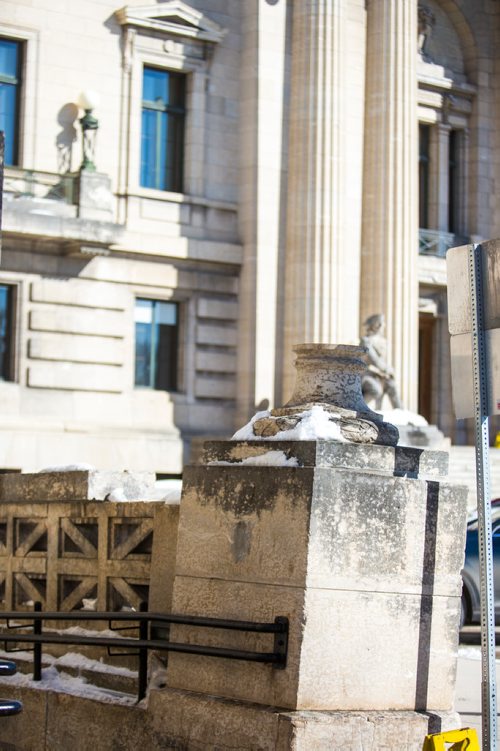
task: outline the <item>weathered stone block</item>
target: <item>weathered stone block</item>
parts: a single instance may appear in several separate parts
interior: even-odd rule
[[[105,500],[107,495],[117,488],[122,488],[127,500],[146,500],[154,490],[155,477],[153,473],[145,472],[132,473],[90,470],[92,471],[60,471],[19,474],[7,474],[0,476],[0,502],[66,501]]]
[[[326,442],[266,442],[256,443],[220,443],[207,445],[208,466],[189,467],[185,472],[180,517],[173,611],[271,623],[278,614],[290,618],[289,662],[283,672],[263,665],[171,654],[168,669],[168,686],[292,709],[337,710],[378,710],[451,709],[453,697],[466,513],[466,490],[436,481],[447,469],[442,453],[377,446],[351,446]],[[211,644],[250,650],[271,651],[270,637],[224,632],[201,633],[176,625],[171,636],[177,641],[205,640]]]

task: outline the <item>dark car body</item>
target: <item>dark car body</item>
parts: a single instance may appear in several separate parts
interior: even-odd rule
[[[462,571],[463,588],[462,593],[462,623],[480,623],[480,589],[479,556],[478,523],[476,518],[468,523],[467,528],[465,556],[464,567]],[[495,599],[495,621],[500,625],[500,510],[497,504],[492,505],[492,516],[493,564]]]

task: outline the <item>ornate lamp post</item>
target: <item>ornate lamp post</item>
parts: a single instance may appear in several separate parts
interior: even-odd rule
[[[80,171],[84,170],[92,172],[96,172],[96,167],[94,162],[96,138],[99,122],[92,113],[95,108],[99,103],[99,97],[94,91],[86,91],[81,93],[78,99],[78,104],[85,112],[84,116],[79,120],[82,131],[82,146],[83,156]]]

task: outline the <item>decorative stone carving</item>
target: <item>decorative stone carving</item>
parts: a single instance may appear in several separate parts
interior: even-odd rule
[[[418,52],[425,60],[426,56],[425,49],[428,41],[431,35],[433,27],[435,23],[435,16],[431,9],[427,6],[423,5],[418,5]]]
[[[368,372],[362,378],[362,391],[364,399],[369,403],[373,400],[375,409],[381,410],[383,398],[387,394],[393,409],[400,409],[402,405],[394,378],[394,372],[392,368],[387,362],[387,342],[384,336],[385,320],[383,314],[376,314],[369,317],[365,322],[365,334],[361,339],[361,345],[366,348],[369,363]]]
[[[235,439],[298,439],[307,437],[299,430],[307,425],[308,438],[320,437],[343,442],[396,445],[399,435],[396,427],[383,421],[382,417],[370,409],[364,400],[361,387],[362,376],[368,365],[368,352],[366,347],[329,344],[302,344],[293,348],[297,356],[295,364],[297,372],[295,391],[286,406],[263,413],[258,413],[248,426],[235,434]],[[314,432],[316,424],[321,424],[322,435]]]

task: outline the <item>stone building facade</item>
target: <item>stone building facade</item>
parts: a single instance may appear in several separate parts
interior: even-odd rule
[[[309,341],[356,343],[364,318],[378,311],[386,315],[389,352],[405,405],[421,412],[457,442],[467,441],[466,425],[456,425],[452,411],[446,308],[445,249],[464,241],[500,236],[500,215],[495,196],[500,167],[497,121],[500,66],[497,53],[500,5],[491,0],[351,0],[174,0],[121,7],[109,0],[0,0],[0,124],[7,138],[0,276],[0,470],[33,470],[48,465],[87,462],[98,467],[151,470],[161,475],[178,475],[192,439],[202,435],[227,436],[264,402],[283,403],[291,390],[292,344]],[[82,118],[88,145],[82,151]]]

